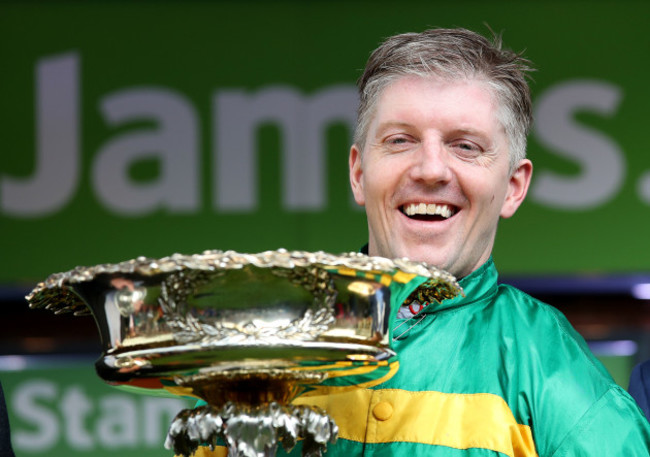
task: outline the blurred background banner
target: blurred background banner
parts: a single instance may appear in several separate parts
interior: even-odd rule
[[[196,402],[179,398],[164,398],[135,394],[110,387],[98,378],[92,366],[93,359],[62,357],[0,357],[0,379],[5,392],[12,430],[12,443],[17,456],[97,456],[151,457],[174,454],[163,447],[169,425],[178,412]]]
[[[364,213],[355,207],[348,187],[347,160],[356,108],[355,83],[371,50],[387,35],[437,26],[463,26],[489,35],[487,26],[501,33],[507,46],[525,53],[537,66],[533,84],[536,124],[528,150],[536,168],[529,199],[513,220],[503,221],[495,254],[501,273],[627,272],[649,269],[648,255],[642,255],[650,222],[650,159],[646,138],[650,93],[647,89],[650,3],[643,1],[481,1],[403,1],[398,8],[394,2],[295,1],[273,2],[180,1],[0,2],[0,121],[0,253],[0,284],[28,282],[80,265],[120,261],[141,255],[154,257],[219,248],[253,252],[281,247],[338,252],[357,250],[367,239]]]
[[[135,396],[102,384],[91,365],[99,354],[99,340],[93,320],[27,310],[24,294],[50,274],[79,266],[216,249],[255,252],[279,248],[341,252],[358,250],[367,240],[366,216],[354,203],[349,189],[347,163],[357,104],[355,84],[371,51],[387,36],[434,27],[465,27],[489,36],[491,29],[502,34],[507,47],[525,53],[537,69],[531,82],[536,120],[528,145],[535,169],[529,196],[514,218],[501,222],[494,256],[501,274],[518,287],[562,309],[624,388],[633,363],[650,357],[650,261],[648,235],[650,224],[650,153],[648,144],[650,49],[650,2],[645,0],[483,1],[296,1],[0,1],[0,307],[0,378],[8,400],[14,443],[18,456],[120,455],[125,456],[171,455],[162,447],[170,410],[180,411],[179,401]]]

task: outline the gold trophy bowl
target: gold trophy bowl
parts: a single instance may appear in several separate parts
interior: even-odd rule
[[[461,292],[456,280],[447,273],[427,265],[402,259],[392,260],[355,253],[335,255],[322,252],[287,251],[282,249],[249,255],[232,251],[209,251],[192,256],[176,254],[160,259],[139,258],[121,263],[82,267],[49,276],[26,297],[32,308],[46,308],[58,313],[93,314],[102,340],[102,355],[96,363],[97,374],[106,382],[147,393],[197,397],[206,405],[180,412],[172,422],[165,445],[178,455],[189,456],[201,445],[227,445],[231,456],[258,457],[274,455],[279,443],[288,451],[301,439],[303,455],[318,456],[337,435],[336,425],[325,412],[312,407],[290,405],[299,396],[333,394],[347,389],[369,387],[389,379],[398,368],[397,355],[389,348],[391,303],[442,301]]]

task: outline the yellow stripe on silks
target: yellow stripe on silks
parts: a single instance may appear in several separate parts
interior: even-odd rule
[[[187,397],[200,398],[199,396],[193,393],[193,389],[191,387],[175,386],[162,386],[165,390],[176,396]]]
[[[375,270],[366,271],[365,272],[350,268],[341,266],[327,269],[329,272],[341,275],[354,277],[359,275],[368,279],[380,282],[383,286],[389,286],[393,280],[394,281],[405,284],[409,282],[417,276],[417,274],[402,272],[404,271],[397,270],[392,273],[387,273]]]
[[[358,389],[349,392],[321,397],[298,398],[294,403],[314,405],[325,409],[338,425],[340,438],[360,442],[372,443],[411,442],[445,446],[457,449],[479,448],[499,452],[510,457],[537,457],[530,427],[517,423],[510,409],[501,397],[491,394],[448,394],[430,391],[414,392],[394,389],[378,390]],[[380,403],[388,402],[393,410],[392,416],[386,420],[377,420],[373,415],[373,409]]]
[[[328,378],[332,378],[346,376],[350,376],[369,373],[379,368],[388,365],[387,361],[381,361],[373,363],[358,363],[350,361],[339,361],[326,365],[298,367],[291,371],[312,371],[316,372],[321,370],[327,373]]]
[[[333,363],[322,365],[310,365],[302,367],[292,367],[290,371],[313,371],[311,372],[325,371],[327,375],[327,379],[332,379],[342,377],[348,377],[370,373],[383,367],[389,366],[389,372],[381,378],[364,383],[359,384],[355,384],[356,386],[369,387],[380,384],[394,375],[399,367],[399,361],[394,361],[390,362],[382,361],[364,364],[359,364],[358,362],[346,361],[338,361]]]
[[[356,276],[356,270],[354,269],[349,268],[345,267],[336,267],[338,268],[334,268],[327,270],[341,275],[348,276]]]
[[[403,271],[397,271],[393,276],[393,280],[405,284],[409,282],[417,276],[416,274],[401,272]]]
[[[372,387],[380,384],[386,381],[394,376],[397,372],[399,368],[399,361],[394,361],[389,364],[389,371],[383,377],[369,381],[365,383],[361,383],[356,386],[359,388],[363,388]]]
[[[375,366],[370,364],[361,365],[352,361],[337,361],[321,365],[309,365],[293,367],[290,368],[291,371],[317,371],[321,370],[328,371],[342,369],[350,367],[356,368],[360,368],[364,369],[368,367],[372,368]],[[386,362],[381,361],[379,364],[385,364]]]
[[[362,383],[351,385],[337,385],[331,386],[322,384],[310,386],[309,390],[302,394],[300,398],[292,403],[301,404],[298,400],[303,397],[320,396],[337,395],[340,393],[352,390],[361,390],[378,385],[393,377],[399,368],[399,361],[395,361],[389,364],[389,371],[382,377]],[[303,404],[312,404],[308,401],[304,401]]]
[[[391,276],[386,274],[382,274],[379,280],[379,282],[383,285],[387,287],[390,286],[391,282],[392,282],[392,278]]]

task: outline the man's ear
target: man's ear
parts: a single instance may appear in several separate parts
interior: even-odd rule
[[[527,193],[532,176],[533,166],[531,161],[527,159],[523,159],[511,175],[509,181],[508,190],[500,214],[501,217],[506,218],[513,216],[523,201]]]
[[[353,144],[350,150],[349,163],[349,171],[350,183],[356,203],[362,206],[365,206],[365,197],[363,183],[362,154],[356,144]]]

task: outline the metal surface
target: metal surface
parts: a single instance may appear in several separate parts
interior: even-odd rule
[[[140,258],[122,263],[83,267],[53,275],[37,286],[27,298],[32,307],[79,314],[90,312],[97,323],[104,352],[96,364],[98,375],[109,383],[197,396],[209,403],[209,412],[181,412],[171,427],[167,445],[186,456],[206,437],[195,433],[196,422],[206,421],[200,430],[211,430],[210,441],[223,438],[233,455],[266,456],[280,441],[285,448],[299,438],[305,439],[304,455],[319,455],[327,442],[336,439],[335,426],[322,428],[324,412],[308,412],[289,406],[290,401],[318,385],[335,379],[337,387],[369,386],[384,381],[390,374],[385,369],[396,356],[389,346],[387,326],[390,313],[390,297],[395,285],[406,285],[416,278],[419,286],[407,300],[438,301],[455,296],[461,291],[453,276],[421,263],[372,257],[355,253],[338,255],[280,250],[247,255],[230,251],[209,251],[193,256],[176,255],[161,259]],[[272,438],[251,440],[251,429],[267,430],[267,426],[274,430]]]

